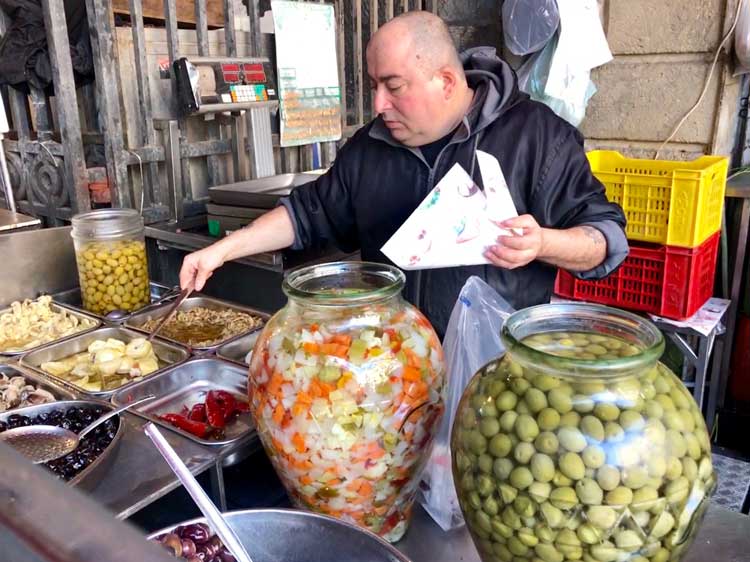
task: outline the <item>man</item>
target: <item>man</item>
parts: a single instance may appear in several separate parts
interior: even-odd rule
[[[458,162],[482,188],[482,177],[475,160],[478,149],[498,159],[519,216],[502,224],[524,234],[501,237],[485,254],[492,265],[446,268],[407,273],[406,297],[426,314],[442,337],[459,290],[471,274],[481,276],[517,309],[549,301],[558,266],[585,278],[602,278],[618,266],[629,252],[624,232],[625,218],[620,207],[607,201],[601,184],[592,176],[578,131],[518,90],[512,68],[495,56],[494,49],[480,48],[458,55],[443,20],[428,12],[409,12],[388,22],[372,37],[366,51],[367,67],[373,90],[373,106],[379,117],[360,129],[341,149],[332,168],[317,181],[297,188],[276,208],[242,230],[185,258],[180,275],[181,284],[200,290],[211,273],[229,259],[287,247],[298,249],[333,243],[345,251],[360,250],[363,260],[388,262],[380,249],[451,167]]]

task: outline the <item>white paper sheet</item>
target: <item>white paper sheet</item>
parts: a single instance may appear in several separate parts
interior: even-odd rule
[[[498,236],[512,233],[497,226],[501,222],[518,215],[498,160],[488,153],[477,151],[477,157],[485,191],[479,189],[468,174],[459,164],[455,164],[404,223],[381,249],[386,256],[402,269],[411,270],[482,264],[489,263],[483,252],[490,246],[496,245]]]

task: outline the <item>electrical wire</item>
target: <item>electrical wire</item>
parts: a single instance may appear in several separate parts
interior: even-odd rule
[[[716,51],[707,77],[705,81],[703,89],[700,96],[696,102],[692,107],[682,118],[677,124],[668,137],[664,140],[655,153],[654,159],[659,159],[660,152],[674,137],[686,121],[698,107],[702,102],[708,90],[722,50],[727,42],[731,37],[737,25],[742,8],[747,0],[738,0],[737,7],[732,25],[721,41]]]

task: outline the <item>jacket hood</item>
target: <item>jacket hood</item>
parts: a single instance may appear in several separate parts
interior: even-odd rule
[[[480,105],[478,119],[474,121],[473,132],[480,130],[495,120],[503,113],[529,96],[519,91],[515,73],[511,67],[497,56],[495,47],[477,47],[464,51],[459,55],[464,68],[469,86],[476,91]]]

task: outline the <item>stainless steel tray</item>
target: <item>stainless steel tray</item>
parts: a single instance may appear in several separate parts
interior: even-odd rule
[[[216,358],[196,358],[168,369],[157,378],[147,378],[129,387],[117,391],[112,397],[112,403],[119,407],[146,395],[156,395],[155,399],[128,411],[146,418],[187,438],[204,445],[226,445],[237,441],[254,432],[254,428],[249,413],[241,414],[234,422],[227,426],[224,439],[218,440],[202,439],[161,420],[159,416],[169,413],[180,413],[184,405],[190,408],[196,403],[204,401],[206,393],[210,390],[225,390],[247,402],[247,372],[245,368]]]
[[[86,311],[83,308],[80,286],[75,288],[51,295],[55,302],[80,311],[91,316],[94,316],[107,322],[114,323],[102,315]],[[150,282],[150,304],[134,311],[115,323],[122,324],[134,314],[141,312],[148,306],[157,303],[167,302],[175,298],[179,293],[179,289],[175,290],[172,288],[154,282]]]
[[[270,315],[248,307],[222,300],[204,296],[191,296],[180,305],[179,310],[184,311],[199,307],[220,310],[229,309],[254,315],[263,319],[263,324],[256,328],[236,335],[208,346],[193,346],[192,350],[204,352],[213,352],[223,345],[262,328],[265,323],[270,317]],[[158,307],[139,314],[135,314],[126,322],[125,326],[146,333],[141,327],[147,321],[155,318],[159,318],[167,314],[170,302]],[[182,346],[186,344],[164,336],[158,336],[161,338]]]
[[[100,339],[116,338],[127,343],[133,339],[143,337],[141,333],[121,327],[104,327],[96,330],[72,337],[66,340],[40,348],[21,357],[21,365],[25,366],[56,382],[56,383],[77,393],[86,396],[107,399],[118,390],[131,387],[138,382],[128,383],[117,389],[96,392],[88,391],[73,384],[47,373],[41,369],[41,364],[50,361],[57,361],[75,354],[85,351],[93,341]],[[186,360],[190,354],[184,347],[155,339],[151,342],[158,359],[166,365],[148,376],[144,380],[158,376],[168,367]]]
[[[266,209],[271,209],[275,207],[281,197],[288,195],[296,187],[314,181],[320,177],[327,170],[319,170],[311,172],[281,174],[257,179],[216,186],[209,188],[209,197],[212,202],[217,204]]]
[[[262,330],[257,330],[222,345],[216,351],[216,355],[221,358],[247,367],[248,363],[246,360],[247,355],[252,351],[257,340]]]
[[[115,457],[114,453],[118,447],[124,430],[123,420],[118,414],[118,428],[114,438],[105,450],[86,468],[67,483],[72,486],[77,486],[85,490],[93,489],[102,475],[108,471]],[[17,414],[32,417],[47,412],[58,410],[66,410],[71,407],[84,406],[100,406],[107,410],[115,409],[113,405],[97,400],[66,400],[52,403],[21,408],[0,414],[0,421],[5,421],[12,415]]]
[[[10,378],[21,376],[30,384],[34,385],[49,392],[55,397],[56,401],[65,400],[71,400],[76,398],[76,395],[71,391],[54,384],[49,380],[28,369],[22,369],[19,365],[9,364],[0,364],[0,373]],[[17,411],[32,406],[16,407],[0,412],[2,414],[9,412],[14,413]]]
[[[13,357],[17,357],[46,346],[52,344],[63,341],[76,336],[87,333],[103,325],[100,319],[87,313],[68,306],[53,302],[50,307],[56,311],[63,310],[76,317],[94,322],[94,326],[73,334],[59,338],[38,346],[24,350],[18,351],[6,351],[0,350],[0,356]],[[12,310],[8,307],[0,310],[0,316]]]
[[[329,562],[333,560],[344,562],[410,562],[409,558],[384,540],[372,533],[353,524],[324,515],[306,511],[285,509],[252,509],[239,511],[231,511],[224,514],[225,519],[235,532],[254,562],[300,561],[313,562]],[[178,524],[154,532],[147,538],[154,539],[175,529]],[[205,518],[198,518],[178,523],[182,525],[206,522]]]

